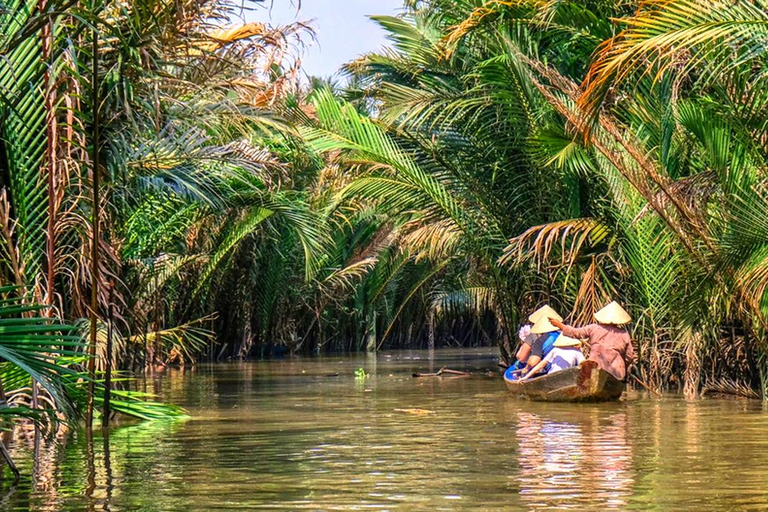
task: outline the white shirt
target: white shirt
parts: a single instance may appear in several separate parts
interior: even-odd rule
[[[571,367],[577,366],[586,359],[578,347],[566,348],[554,347],[543,360],[551,364],[548,374],[554,373]]]

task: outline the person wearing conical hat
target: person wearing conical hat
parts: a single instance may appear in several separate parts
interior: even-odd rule
[[[554,347],[528,374],[520,379],[521,382],[526,380],[533,376],[537,375],[546,365],[550,365],[547,374],[555,373],[581,364],[585,359],[580,347],[582,341],[561,334],[554,342]]]
[[[528,323],[521,324],[518,333],[520,344],[515,356],[516,360],[512,365],[507,368],[505,375],[509,380],[515,380],[519,375],[525,371],[530,371],[531,367],[539,362],[544,354],[544,342],[548,338],[548,333],[544,334],[545,335],[532,333],[533,326],[539,319],[551,317],[562,318],[553,308],[545,304],[532,313],[528,318]],[[530,361],[528,360],[533,353],[534,358]]]
[[[617,302],[613,301],[594,314],[595,323],[579,328],[566,325],[560,320],[556,318],[550,318],[550,322],[562,331],[565,336],[580,339],[588,339],[590,344],[589,360],[596,361],[602,369],[610,373],[619,380],[626,380],[628,367],[636,362],[636,357],[628,331],[623,326],[631,322],[631,317]]]
[[[537,343],[541,335],[537,334],[531,332],[533,325],[542,318],[547,318],[551,317],[561,319],[563,318],[552,308],[549,305],[545,304],[532,313],[528,318],[529,323],[521,325],[517,335],[521,343],[516,355],[517,362],[514,366],[515,371],[524,367],[528,363],[528,359],[532,354],[538,358],[534,362],[536,365],[542,356],[541,351],[541,344]]]
[[[532,334],[538,336],[531,347],[530,355],[529,355],[526,366],[521,374],[531,376],[535,374],[532,371],[548,354],[552,349],[556,340],[560,334],[559,328],[552,324],[549,317],[541,316],[530,330]]]
[[[532,313],[531,314],[528,319],[531,324],[536,324],[540,319],[545,318],[556,318],[562,320],[562,317],[552,308],[547,304],[545,304]]]

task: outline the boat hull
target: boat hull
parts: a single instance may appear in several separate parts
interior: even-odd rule
[[[513,395],[532,400],[556,402],[595,402],[614,401],[619,399],[625,389],[625,382],[619,380],[600,368],[596,361],[585,361],[580,366],[521,382],[505,379],[507,387]]]

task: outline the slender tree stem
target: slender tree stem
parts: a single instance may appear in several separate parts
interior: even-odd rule
[[[44,75],[46,124],[46,149],[43,161],[47,171],[48,214],[47,225],[46,254],[46,291],[45,304],[50,306],[54,303],[55,257],[55,235],[58,191],[56,180],[57,169],[56,152],[57,141],[56,92],[53,82],[52,72],[53,64],[52,52],[53,34],[53,24],[50,16],[41,29],[42,58],[45,69]],[[47,8],[48,0],[40,0],[38,7],[39,11],[44,14]],[[50,307],[47,314],[52,314]]]
[[[0,452],[3,458],[8,465],[14,475],[14,480],[18,481],[20,477],[20,473],[17,467],[11,457],[9,452],[2,441],[0,439]]]
[[[93,110],[92,136],[93,152],[92,161],[93,203],[92,218],[91,291],[90,324],[90,335],[88,369],[89,376],[88,395],[88,401],[86,415],[86,428],[91,429],[93,417],[95,382],[95,367],[97,336],[99,280],[99,248],[100,195],[99,191],[100,185],[100,140],[99,107],[100,103],[99,92],[98,46],[99,36],[98,30],[94,27],[93,31],[92,54],[92,88]]]
[[[112,365],[113,339],[113,324],[114,308],[112,299],[114,284],[110,281],[108,293],[108,313],[107,336],[107,345],[106,349],[104,385],[105,385],[104,395],[102,428],[108,428],[110,419],[111,409],[111,387]]]

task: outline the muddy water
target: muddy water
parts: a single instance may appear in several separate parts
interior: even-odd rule
[[[184,406],[190,417],[183,421],[146,423],[116,427],[106,437],[99,432],[90,442],[78,433],[55,445],[42,442],[40,462],[32,464],[32,443],[17,439],[12,450],[25,475],[18,486],[2,485],[1,510],[47,510],[176,511],[199,510],[619,510],[768,510],[768,412],[760,402],[731,400],[685,401],[673,395],[659,400],[632,393],[621,403],[596,405],[536,404],[509,398],[499,377],[413,379],[410,373],[440,368],[495,369],[494,351],[438,351],[431,362],[426,352],[404,352],[367,357],[296,359],[197,366],[194,370],[172,370],[148,383],[164,400]],[[355,378],[357,368],[365,368],[368,378]]]

